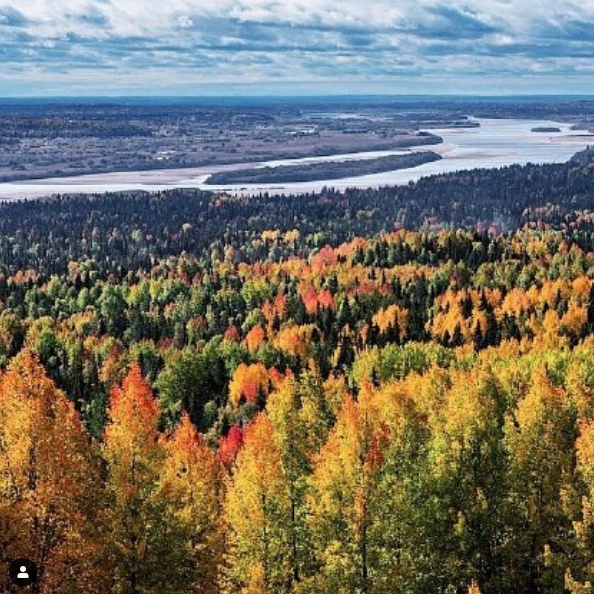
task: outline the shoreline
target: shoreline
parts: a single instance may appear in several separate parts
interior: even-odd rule
[[[63,178],[59,177],[0,183],[0,201],[40,198],[71,194],[100,194],[133,191],[155,192],[178,189],[188,189],[244,195],[254,195],[267,192],[282,195],[315,192],[324,187],[333,187],[339,192],[351,187],[370,188],[402,185],[423,177],[461,170],[498,167],[515,164],[564,162],[579,151],[594,143],[594,135],[572,130],[570,124],[549,121],[508,119],[498,120],[480,118],[479,128],[451,129],[435,129],[431,131],[442,138],[441,144],[419,145],[405,149],[344,153],[331,156],[307,157],[263,162],[259,161],[225,165],[89,174]],[[361,159],[371,159],[396,154],[424,152],[431,151],[443,157],[440,161],[384,173],[311,182],[264,184],[231,184],[223,186],[205,184],[206,179],[215,173],[248,169],[328,161],[333,162]],[[561,126],[563,132],[552,135],[531,133],[530,129],[538,125]]]

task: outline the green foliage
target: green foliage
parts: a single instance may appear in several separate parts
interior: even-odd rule
[[[96,556],[99,582],[105,594],[318,594],[453,593],[516,594],[588,592],[594,580],[594,339],[594,220],[589,212],[575,212],[560,221],[554,208],[540,214],[558,228],[532,225],[507,233],[464,230],[400,231],[369,236],[385,223],[388,191],[307,197],[293,202],[198,195],[106,198],[104,203],[67,199],[1,208],[24,217],[0,219],[0,364],[12,370],[0,377],[0,481],[4,498],[40,517],[64,490],[27,472],[25,484],[12,485],[12,466],[26,469],[59,445],[64,413],[53,412],[52,401],[67,411],[74,448],[63,455],[73,468],[97,468],[92,481],[71,483],[59,465],[47,467],[86,504],[96,504],[96,514],[74,507],[60,512],[72,527],[83,510],[89,533],[55,531],[51,563],[55,576],[69,563],[79,537]],[[0,501],[0,558],[8,558],[14,538],[10,506]],[[37,354],[35,384],[11,368],[23,352]],[[330,197],[352,213],[353,226],[341,220],[322,226],[336,208]],[[57,398],[36,409],[37,383]],[[585,172],[574,187],[578,203],[591,174]],[[52,581],[40,594],[72,594]],[[402,216],[424,216],[415,204]],[[34,420],[42,418],[48,443]],[[40,499],[19,500],[25,490]],[[417,190],[402,188],[403,196],[416,196]],[[479,182],[463,176],[470,188]]]

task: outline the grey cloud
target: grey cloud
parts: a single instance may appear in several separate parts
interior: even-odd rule
[[[29,21],[25,17],[18,9],[10,6],[0,10],[0,26],[17,27],[25,27]]]
[[[200,77],[201,82],[231,81],[236,82],[311,80],[379,80],[420,79],[448,72],[452,76],[502,77],[538,70],[550,76],[589,71],[588,60],[594,57],[594,6],[579,6],[571,0],[544,0],[528,14],[509,0],[372,0],[282,0],[196,0],[169,0],[149,9],[143,0],[81,0],[41,0],[0,0],[0,59],[4,65],[0,77],[0,95],[3,87],[3,76],[26,65],[33,69],[29,76],[57,80],[66,85],[70,75],[73,86],[96,71],[110,71],[122,85],[152,80],[150,72],[178,74],[183,78]]]
[[[427,23],[422,23],[415,27],[412,30],[421,36],[431,38],[464,39],[477,39],[495,33],[501,32],[501,28],[486,23],[478,16],[459,8],[444,5],[431,8],[428,12],[433,18]]]

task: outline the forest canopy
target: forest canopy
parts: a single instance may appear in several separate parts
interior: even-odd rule
[[[158,194],[61,197],[0,207],[0,560],[30,557],[40,568],[39,594],[228,594],[485,592],[494,594],[590,592],[593,578],[594,432],[594,227],[590,155],[586,152],[567,164],[466,172],[427,179],[409,187],[288,197],[243,198],[182,190]],[[0,591],[13,588],[0,573]]]

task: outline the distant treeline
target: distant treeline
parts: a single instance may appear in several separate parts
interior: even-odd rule
[[[43,275],[61,274],[72,260],[93,258],[102,273],[108,272],[120,277],[129,269],[150,268],[154,259],[187,252],[198,256],[210,254],[226,245],[233,246],[239,256],[252,262],[261,256],[258,250],[246,252],[246,239],[269,229],[298,230],[301,238],[296,247],[298,253],[330,243],[340,243],[356,237],[368,237],[402,227],[412,229],[469,228],[494,225],[500,230],[510,230],[536,220],[556,225],[567,223],[576,211],[592,209],[594,180],[592,151],[584,151],[565,164],[531,165],[468,171],[423,178],[413,185],[364,190],[351,189],[342,194],[329,188],[319,193],[281,197],[265,194],[247,197],[220,195],[194,190],[178,190],[149,194],[141,192],[87,196],[60,197],[44,200],[11,202],[0,205],[0,275],[33,268]],[[289,257],[293,250],[277,252],[276,258]]]
[[[561,131],[562,130],[558,127],[554,126],[539,126],[531,129],[531,132],[536,133],[560,133]]]
[[[439,154],[430,151],[403,155],[393,155],[372,159],[365,159],[331,162],[306,163],[301,165],[294,165],[227,171],[216,173],[207,179],[206,184],[213,185],[256,183],[280,183],[305,182],[326,179],[330,180],[362,176],[416,167],[425,163],[436,161],[442,158]]]

